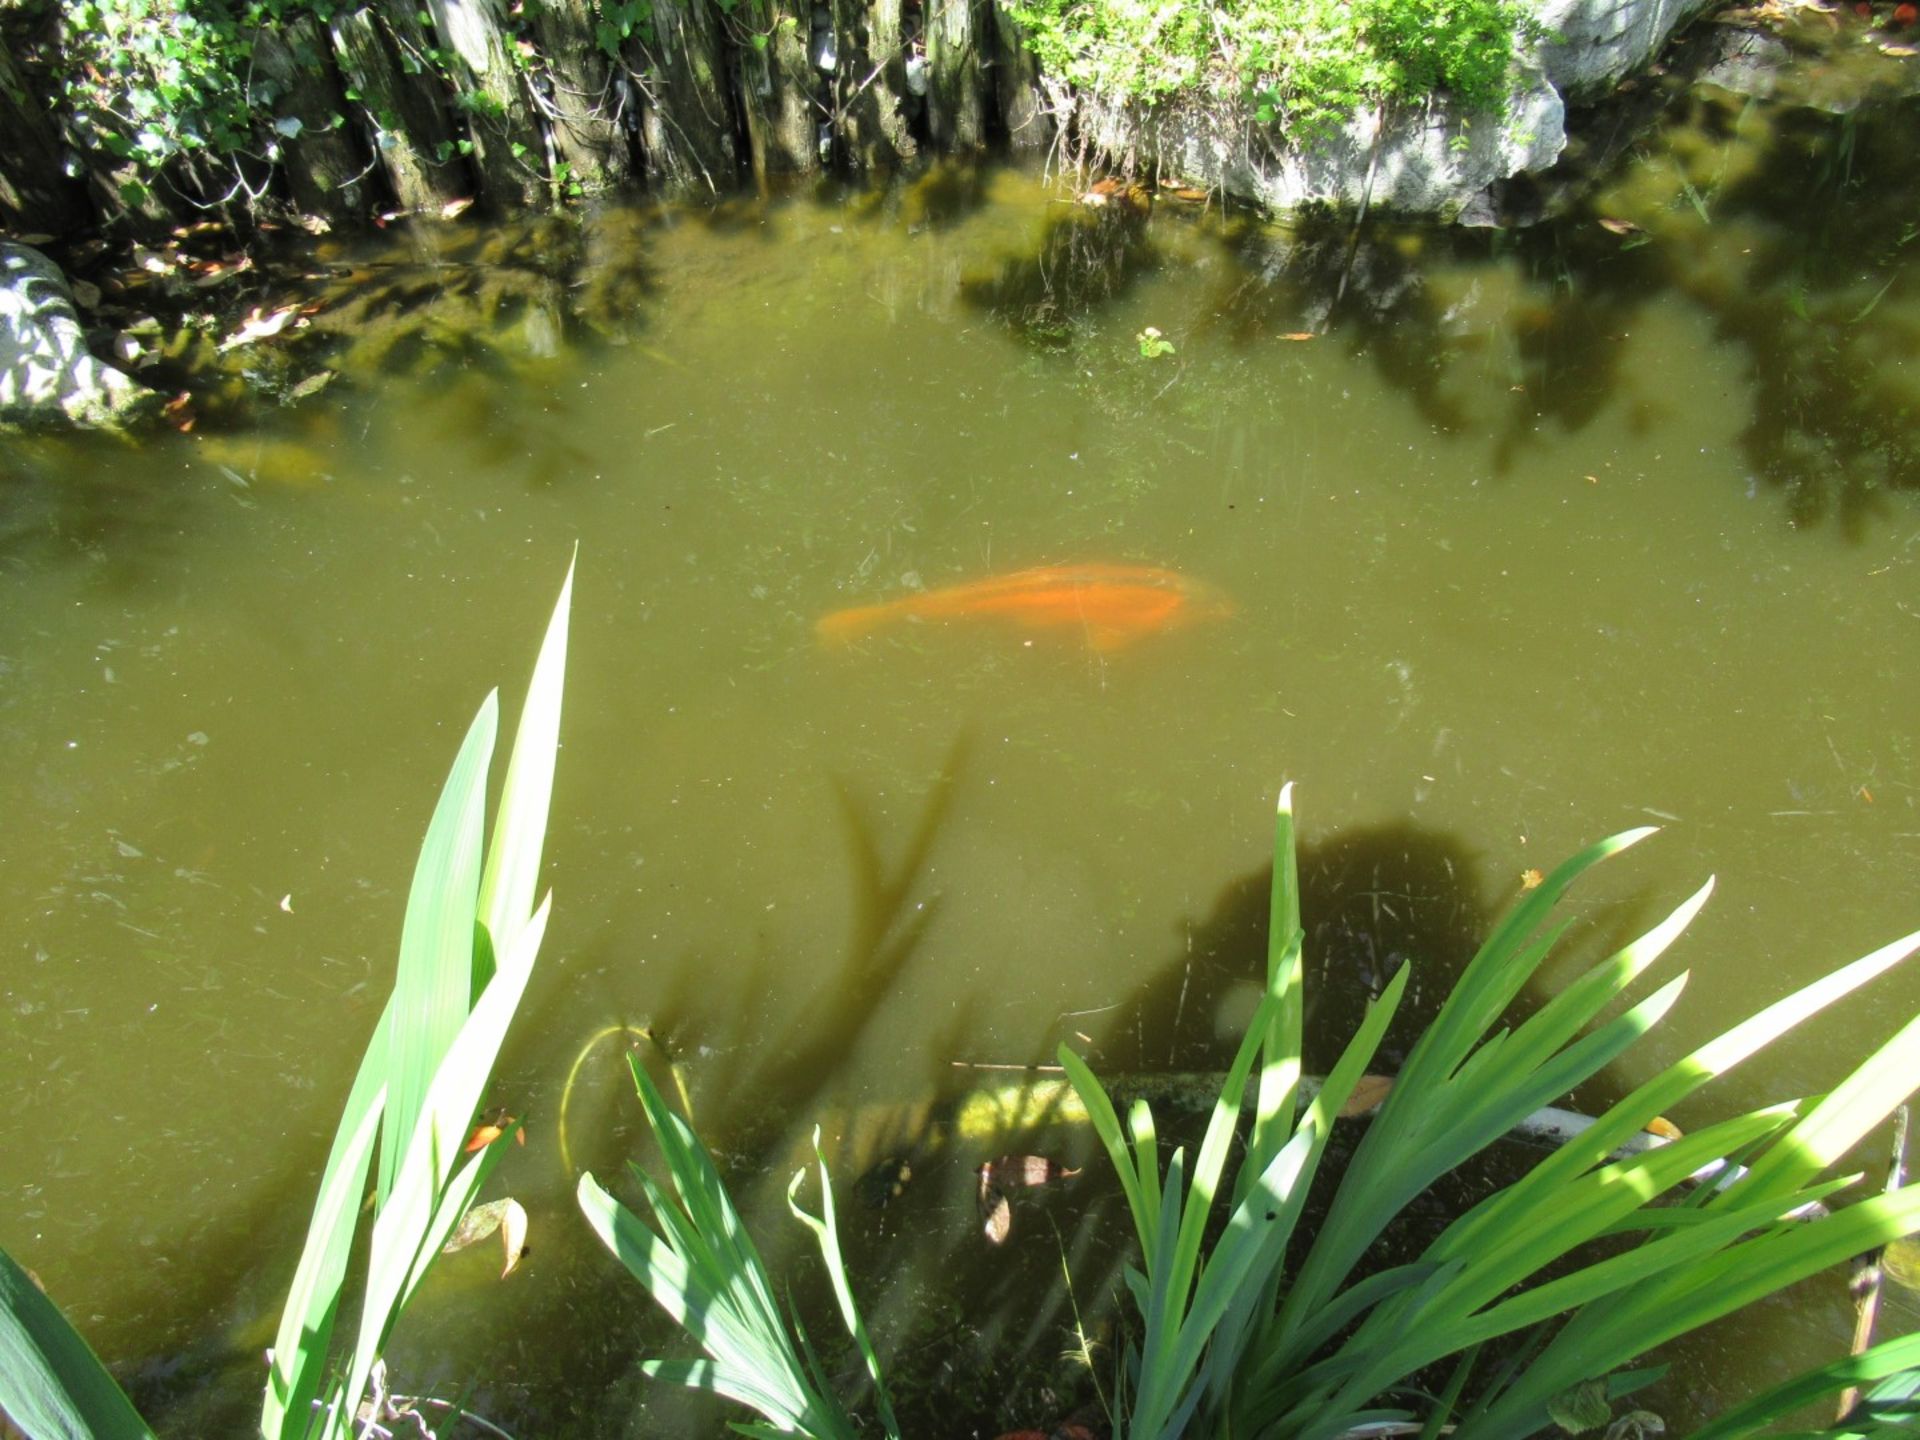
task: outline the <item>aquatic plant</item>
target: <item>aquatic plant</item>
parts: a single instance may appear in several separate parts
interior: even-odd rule
[[[1641,1085],[1529,1172],[1456,1219],[1417,1259],[1354,1278],[1361,1259],[1412,1200],[1538,1108],[1592,1077],[1646,1034],[1681,994],[1684,973],[1618,1017],[1586,1029],[1680,934],[1711,892],[1711,880],[1651,931],[1591,968],[1527,1021],[1508,1027],[1500,1017],[1568,927],[1549,912],[1581,873],[1653,832],[1635,830],[1596,844],[1556,869],[1496,927],[1418,1042],[1340,1179],[1327,1219],[1297,1256],[1288,1252],[1335,1116],[1362,1075],[1407,986],[1408,966],[1398,972],[1309,1105],[1301,1099],[1302,943],[1289,788],[1278,807],[1266,994],[1239,1050],[1192,1165],[1177,1148],[1163,1171],[1151,1108],[1136,1101],[1125,1128],[1086,1063],[1063,1045],[1060,1056],[1120,1177],[1141,1246],[1144,1271],[1129,1275],[1142,1330],[1126,1361],[1118,1437],[1245,1434],[1330,1440],[1371,1422],[1452,1423],[1460,1439],[1533,1435],[1559,1422],[1569,1395],[1599,1406],[1643,1388],[1663,1370],[1625,1368],[1659,1345],[1920,1225],[1920,1191],[1897,1191],[1829,1212],[1823,1205],[1852,1181],[1828,1172],[1911,1092],[1920,1073],[1920,1016],[1913,1019],[1826,1096],[1765,1107],[1620,1159],[1613,1153],[1665,1110],[1920,947],[1911,934],[1776,1002]],[[1221,1180],[1247,1085],[1257,1092],[1245,1159],[1229,1191]],[[1450,1362],[1453,1376],[1431,1405],[1410,1404],[1414,1376]],[[1747,1434],[1793,1407],[1768,1403],[1754,1420],[1710,1433]],[[1225,1198],[1226,1226],[1210,1248],[1202,1244],[1216,1201]],[[1639,1237],[1631,1248],[1591,1246],[1606,1237]],[[1881,1361],[1910,1366],[1911,1354],[1882,1351]]]
[[[1142,1266],[1127,1273],[1139,1320],[1116,1386],[1115,1438],[1243,1435],[1333,1440],[1379,1424],[1502,1439],[1607,1422],[1612,1404],[1659,1378],[1664,1367],[1628,1368],[1654,1347],[1920,1226],[1920,1190],[1899,1190],[1831,1211],[1826,1204],[1857,1177],[1831,1177],[1835,1165],[1911,1091],[1920,1072],[1920,1017],[1916,1017],[1825,1096],[1768,1106],[1643,1149],[1631,1144],[1665,1110],[1920,948],[1920,933],[1904,937],[1769,1006],[1643,1084],[1515,1181],[1460,1216],[1415,1260],[1354,1277],[1386,1227],[1439,1179],[1628,1051],[1679,998],[1684,973],[1620,1015],[1588,1028],[1674,942],[1710,895],[1710,880],[1646,934],[1591,968],[1527,1021],[1506,1027],[1500,1018],[1569,927],[1550,912],[1583,872],[1653,833],[1637,829],[1593,845],[1544,878],[1496,928],[1418,1041],[1342,1175],[1326,1219],[1296,1254],[1291,1245],[1333,1124],[1361,1079],[1408,985],[1408,966],[1396,974],[1321,1086],[1302,1083],[1303,939],[1289,786],[1277,814],[1266,993],[1230,1068],[1193,1161],[1178,1147],[1164,1165],[1151,1106],[1135,1100],[1124,1127],[1100,1081],[1069,1047],[1059,1054],[1119,1177],[1140,1244]],[[679,1200],[638,1171],[662,1230],[656,1234],[583,1176],[578,1197],[603,1239],[709,1353],[710,1362],[650,1361],[647,1373],[747,1402],[769,1420],[748,1433],[842,1434],[847,1415],[827,1392],[810,1345],[787,1337],[762,1266],[703,1147],[635,1064],[635,1078]],[[1751,1435],[1822,1394],[1877,1380],[1860,1413],[1909,1421],[1920,1378],[1920,1342],[1908,1337],[1801,1376],[1698,1431],[1699,1440]],[[855,1313],[835,1238],[829,1190],[824,1219],[813,1218],[844,1315],[878,1387],[881,1372]],[[1223,1183],[1250,1086],[1254,1113],[1234,1182]],[[1438,1398],[1424,1397],[1417,1378],[1434,1366],[1452,1367]]]
[[[533,903],[548,813],[558,734],[572,576],[570,567],[536,663],[506,773],[496,824],[482,864],[487,773],[499,723],[497,690],[482,703],[448,776],[422,846],[405,912],[395,987],[362,1057],[323,1173],[305,1245],[280,1324],[262,1411],[262,1436],[346,1436],[396,1322],[501,1155],[511,1120],[478,1153],[463,1155],[462,1141],[482,1099],[499,1047],[526,987],[544,932],[552,896]],[[358,1333],[344,1357],[333,1353],[333,1332],[369,1169],[374,1173],[372,1231]]]
[[[27,1273],[4,1250],[0,1250],[0,1412],[32,1440],[55,1436],[65,1440],[152,1440],[152,1433],[89,1346]]]
[[[510,1118],[485,1129],[492,1143],[462,1146],[504,1036],[526,987],[544,932],[552,896],[533,904],[556,757],[572,578],[570,567],[535,666],[504,780],[498,816],[482,862],[487,774],[498,727],[497,690],[482,702],[443,788],[418,859],[403,924],[395,988],[369,1041],[338,1126],[273,1351],[260,1425],[266,1438],[368,1434],[358,1411],[396,1322],[496,1164],[516,1126]],[[0,1250],[0,1408],[34,1440],[148,1440],[151,1432],[78,1333],[11,1258]],[[375,1173],[372,1234],[358,1331],[350,1353],[335,1355],[332,1340],[369,1170]]]
[[[831,1387],[796,1313],[790,1329],[781,1316],[767,1272],[706,1149],[687,1122],[669,1108],[637,1059],[629,1058],[634,1080],[673,1186],[671,1195],[638,1164],[631,1167],[649,1202],[658,1230],[626,1209],[585,1172],[577,1185],[578,1202],[597,1235],[707,1354],[706,1361],[647,1360],[644,1374],[748,1404],[768,1423],[736,1426],[742,1433],[852,1440],[859,1430]],[[853,1297],[840,1247],[830,1177],[815,1129],[814,1144],[822,1196],[822,1216],[803,1211],[796,1198],[806,1171],[794,1173],[787,1199],[793,1215],[814,1232],[847,1330],[863,1356],[884,1434],[898,1440],[899,1433],[878,1361]]]

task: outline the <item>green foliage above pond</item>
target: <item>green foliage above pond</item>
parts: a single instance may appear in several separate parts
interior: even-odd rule
[[[1007,8],[1027,31],[1028,41],[1049,73],[1101,98],[1147,102],[1212,94],[1223,85],[1250,98],[1260,119],[1309,133],[1337,122],[1361,105],[1416,100],[1444,90],[1467,110],[1489,111],[1505,98],[1516,45],[1531,28],[1530,10],[1519,0],[1236,0],[1210,7],[1128,0],[1008,0]]]

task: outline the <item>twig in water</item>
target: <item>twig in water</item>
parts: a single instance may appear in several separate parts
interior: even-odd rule
[[[1009,1071],[1058,1074],[1065,1073],[1063,1066],[1048,1064],[1026,1064],[983,1062],[973,1062],[961,1060],[951,1060],[950,1067],[956,1068],[997,1071]]]

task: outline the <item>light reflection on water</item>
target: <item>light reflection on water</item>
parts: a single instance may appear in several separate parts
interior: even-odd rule
[[[612,1023],[649,1024],[683,1060],[710,1140],[747,1174],[789,1260],[779,1191],[805,1128],[966,1084],[955,1063],[1034,1063],[1079,1033],[1110,1069],[1197,1065],[1217,1055],[1256,960],[1273,790],[1296,779],[1308,849],[1318,1046],[1342,1040],[1367,992],[1406,954],[1456,964],[1529,869],[1649,817],[1671,828],[1596,883],[1592,955],[1717,871],[1720,893],[1682,948],[1690,995],[1624,1083],[1788,987],[1914,925],[1916,511],[1898,491],[1845,492],[1825,511],[1756,478],[1757,348],[1703,291],[1724,234],[1787,243],[1760,209],[1629,251],[1608,231],[1517,244],[1389,234],[1363,248],[1348,309],[1318,339],[1343,246],[1164,207],[1138,230],[1092,227],[1024,179],[989,173],[971,193],[731,208],[711,223],[608,217],[604,231],[644,245],[644,280],[615,292],[620,323],[555,356],[429,344],[379,387],[340,391],[256,436],[20,451],[5,538],[0,865],[9,898],[0,982],[16,1098],[0,1128],[8,1243],[160,1415],[243,1417],[338,1103],[386,985],[412,851],[470,708],[496,679],[516,694],[571,544],[582,543],[564,745],[548,859],[557,918],[498,1081],[532,1133],[501,1174],[533,1214],[533,1256],[505,1286],[460,1256],[395,1354],[424,1387],[463,1390],[521,1434],[603,1433],[631,1402],[644,1303],[578,1225],[554,1140],[561,1086],[585,1039]],[[1063,1344],[1056,1246],[1089,1247],[1083,1305],[1099,1303],[1102,1242],[1075,1223],[1105,1190],[1047,1197],[1003,1256],[978,1239],[968,1155],[950,1154],[878,1218],[855,1210],[863,1294],[907,1354],[949,1353],[1028,1398]],[[1167,566],[1230,595],[1236,614],[1115,650],[981,620],[899,625],[831,651],[812,632],[827,611],[1025,567],[1087,561]],[[1920,993],[1907,977],[1725,1086],[1726,1108],[1821,1088]],[[580,1160],[609,1177],[640,1139],[610,1046],[587,1062],[567,1116]],[[1763,1331],[1785,1350],[1827,1343],[1844,1327],[1837,1281]],[[842,1151],[846,1182],[883,1143]],[[1905,325],[1897,286],[1872,323]],[[1176,351],[1142,356],[1147,325]]]

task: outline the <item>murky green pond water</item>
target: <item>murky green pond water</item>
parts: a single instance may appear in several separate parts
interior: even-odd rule
[[[1626,826],[1667,827],[1586,892],[1591,925],[1543,987],[1714,872],[1719,893],[1677,953],[1694,978],[1678,1014],[1614,1080],[1630,1082],[1797,983],[1920,923],[1920,508],[1913,493],[1920,295],[1902,111],[1844,120],[1767,115],[1723,96],[1626,164],[1589,217],[1518,238],[1372,229],[1349,265],[1345,228],[1279,230],[1163,202],[1146,221],[1091,213],[1029,178],[994,172],[703,214],[613,213],[587,229],[577,271],[506,246],[525,281],[481,336],[457,303],[486,267],[458,245],[332,256],[331,301],[403,292],[456,318],[390,347],[380,384],[348,381],[256,432],[117,447],[18,446],[0,500],[0,1030],[9,1094],[0,1125],[0,1239],[41,1276],[168,1434],[242,1433],[336,1111],[387,986],[415,846],[471,708],[496,680],[517,696],[572,546],[581,547],[564,743],[549,853],[556,919],[496,1087],[532,1133],[500,1173],[533,1214],[532,1254],[504,1284],[492,1252],[449,1260],[393,1354],[415,1388],[463,1393],[518,1435],[653,1434],[680,1422],[636,1378],[648,1307],[579,1223],[558,1139],[563,1088],[585,1046],[610,1026],[651,1024],[684,1061],[713,1144],[750,1176],[784,1255],[786,1155],[810,1124],[965,1086],[1083,1033],[1110,1070],[1206,1064],[1241,1010],[1230,976],[1252,975],[1275,788],[1298,781],[1323,1049],[1402,954],[1425,961],[1429,996],[1531,869]],[[1107,1187],[1094,1171],[1029,1213],[1004,1252],[979,1238],[968,1154],[948,1153],[883,1213],[852,1206],[862,1293],[906,1363],[980,1407],[948,1434],[1036,1421],[1034,1382],[1069,1344],[1058,1248]],[[828,613],[1029,568],[1096,564],[1163,568],[1228,599],[1232,610],[1118,642],[1093,623],[1030,630],[987,616],[890,620],[839,646],[815,632]],[[1672,1413],[1843,1348],[1852,1313],[1836,1274],[1689,1350]],[[1912,973],[1733,1077],[1689,1120],[1823,1087],[1920,1003]],[[610,1036],[588,1049],[564,1111],[573,1162],[609,1175],[641,1140]],[[370,307],[342,328],[369,348],[389,344]],[[1112,1278],[1098,1266],[1076,1280],[1090,1310]]]

